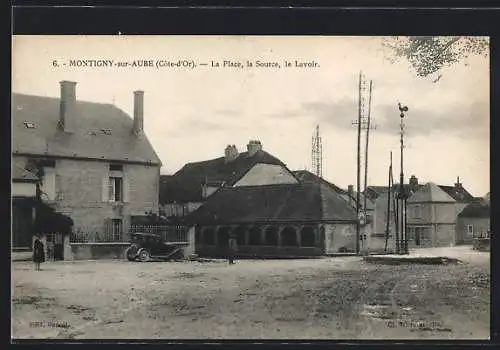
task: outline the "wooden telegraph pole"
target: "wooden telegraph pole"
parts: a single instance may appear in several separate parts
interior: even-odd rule
[[[361,71],[359,75],[358,117],[357,121],[353,121],[351,124],[357,126],[357,176],[356,211],[357,215],[356,236],[356,252],[360,254],[361,235],[360,235],[362,220],[366,220],[366,214],[367,200],[365,196],[364,199],[363,212],[360,199],[361,187],[361,136],[362,130],[366,130],[366,138],[364,166],[364,188],[366,191],[368,174],[367,170],[368,168],[368,156],[369,134],[369,129],[376,129],[376,126],[371,125],[371,102],[373,81],[370,81],[369,95],[368,110],[365,117],[365,79],[363,74]]]

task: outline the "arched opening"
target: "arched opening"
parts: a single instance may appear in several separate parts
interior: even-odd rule
[[[203,243],[202,239],[201,228],[198,226],[196,226],[195,229],[195,245],[202,245]]]
[[[306,247],[314,247],[315,245],[315,235],[314,228],[309,226],[307,226],[302,228],[301,233],[301,246]]]
[[[261,233],[262,232],[260,227],[258,226],[254,226],[249,229],[249,245],[260,245],[262,244]]]
[[[286,226],[281,233],[282,241],[282,245],[290,247],[294,246],[298,246],[298,244],[296,232],[295,228],[290,226]]]
[[[214,245],[215,243],[215,230],[212,228],[210,227],[203,230],[203,244],[206,245]]]
[[[237,244],[240,246],[246,245],[245,237],[246,235],[246,227],[244,226],[238,226],[234,229],[234,233],[236,236]]]
[[[229,245],[229,236],[231,229],[229,226],[221,226],[223,227],[219,227],[217,231],[217,244],[220,248],[221,247],[227,248]]]
[[[278,227],[274,226],[270,226],[266,228],[265,233],[265,245],[268,246],[277,246],[278,244]]]

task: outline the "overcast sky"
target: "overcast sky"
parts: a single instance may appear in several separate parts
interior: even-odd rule
[[[368,185],[386,185],[390,154],[393,150],[394,177],[399,179],[399,101],[410,108],[406,119],[405,183],[413,173],[422,183],[430,181],[444,185],[452,185],[457,177],[473,195],[483,196],[489,189],[489,58],[471,58],[466,63],[443,70],[440,80],[418,78],[405,61],[392,65],[386,60],[380,37],[235,37],[96,36],[22,37],[13,38],[13,92],[59,97],[59,80],[77,81],[77,99],[113,104],[132,115],[133,109],[133,90],[145,90],[145,131],[163,163],[162,173],[172,174],[188,162],[205,160],[222,156],[226,144],[235,144],[240,151],[245,151],[249,139],[260,139],[265,150],[282,160],[292,170],[311,169],[311,140],[315,127],[319,124],[323,142],[324,178],[342,187],[356,183],[356,128],[351,124],[357,117],[359,71],[363,71],[367,80],[373,79],[372,122],[378,128],[370,132]],[[61,65],[71,59],[107,59],[117,61],[130,61],[138,59],[177,61],[183,59],[210,65],[191,68],[69,67]],[[282,68],[211,68],[211,60],[253,61],[278,61]],[[284,61],[316,61],[319,66],[315,68],[284,67]],[[53,60],[58,60],[60,67],[53,67]]]

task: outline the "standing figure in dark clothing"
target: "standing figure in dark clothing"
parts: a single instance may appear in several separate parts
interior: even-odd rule
[[[234,264],[234,257],[235,253],[237,250],[237,241],[235,236],[232,232],[229,236],[228,253],[228,258],[229,264]]]
[[[39,238],[40,237],[35,237],[35,239],[33,249],[33,260],[35,264],[35,268],[36,272],[41,270],[40,265],[41,263],[45,262],[45,257],[44,246],[42,242]]]

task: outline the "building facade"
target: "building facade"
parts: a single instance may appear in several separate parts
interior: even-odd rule
[[[133,216],[141,216],[148,212],[158,212],[159,179],[161,163],[144,132],[144,94],[141,90],[134,93],[134,114],[132,118],[114,105],[77,101],[76,96],[76,82],[62,81],[60,99],[20,94],[13,94],[13,161],[22,167],[41,174],[41,199],[56,211],[73,218],[73,237],[78,241],[127,241],[128,228]]]
[[[467,205],[458,216],[457,225],[457,244],[472,244],[475,238],[490,238],[490,214],[491,210],[489,201],[482,199]]]
[[[456,241],[456,222],[457,216],[456,201],[438,186],[433,183],[428,183],[423,186],[409,198],[407,204],[408,216],[407,223],[409,247],[425,247],[448,246],[454,245]]]
[[[212,195],[221,188],[226,186],[259,185],[282,183],[296,183],[297,181],[287,168],[285,164],[275,157],[263,150],[262,142],[256,140],[250,140],[247,145],[247,151],[239,153],[235,145],[228,145],[224,151],[224,156],[206,161],[188,163],[173,175],[161,175],[160,184],[160,202],[162,214],[172,220],[179,220],[197,209]]]

